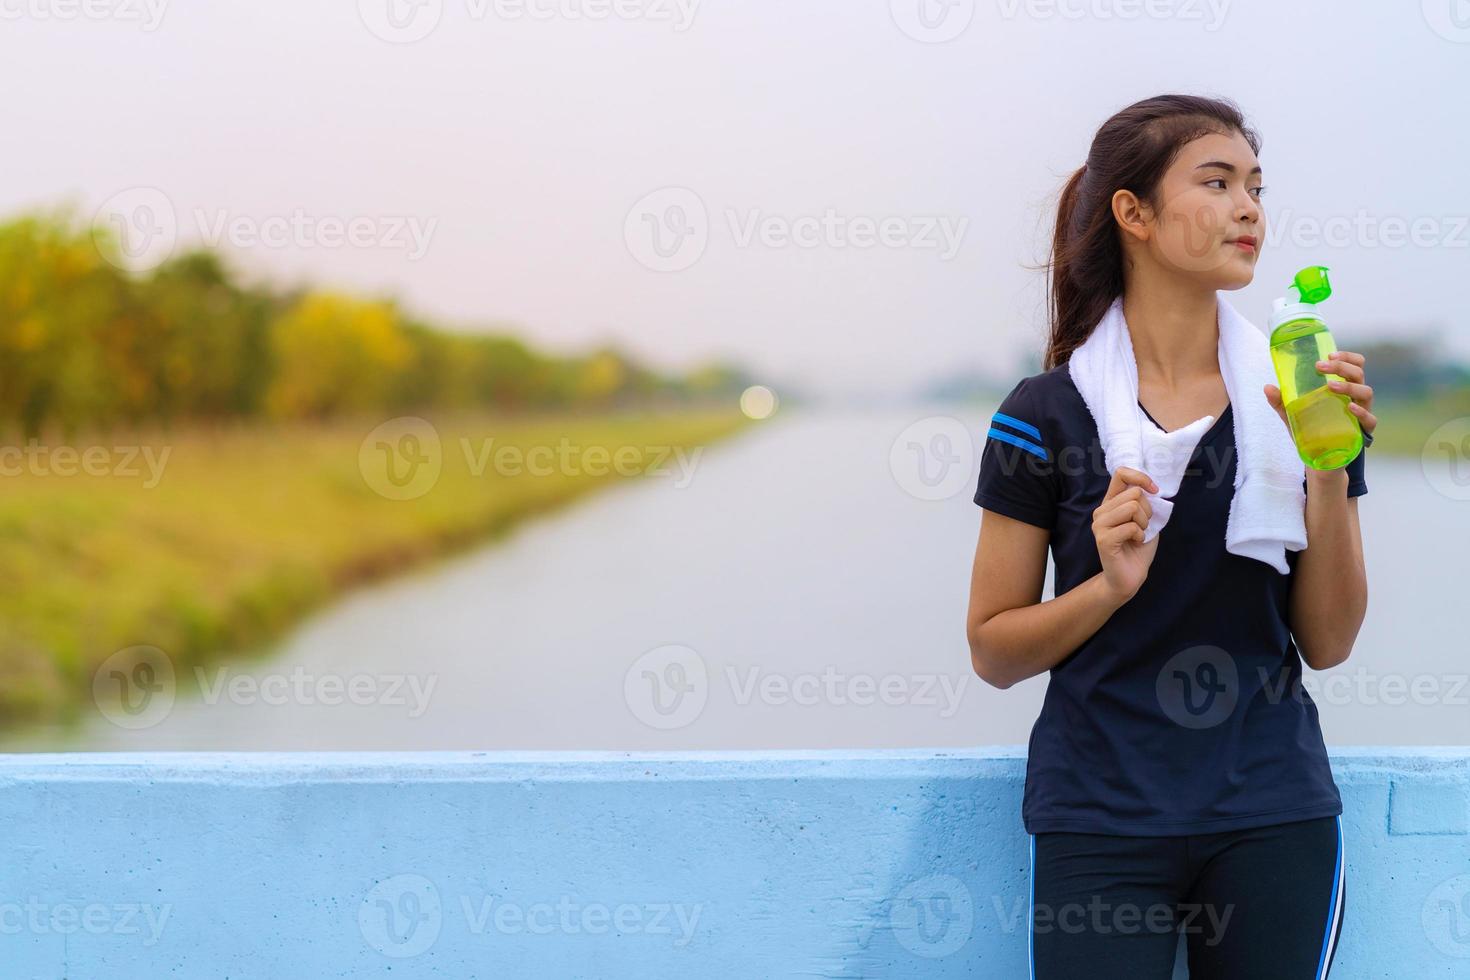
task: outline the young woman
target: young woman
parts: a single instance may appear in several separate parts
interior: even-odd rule
[[[1258,138],[1231,102],[1167,94],[1131,105],[1104,123],[1061,196],[1050,269],[1051,325],[1043,371],[1016,384],[991,420],[974,499],[984,510],[973,570],[968,628],[974,670],[999,689],[1049,670],[1045,702],[1030,735],[1022,813],[1031,851],[1030,975],[1037,980],[1169,979],[1180,934],[1186,936],[1191,980],[1321,980],[1332,964],[1346,906],[1341,801],[1329,765],[1315,703],[1301,687],[1302,662],[1319,671],[1346,661],[1366,610],[1367,591],[1356,498],[1366,492],[1363,453],[1342,470],[1305,472],[1307,549],[1287,552],[1289,575],[1224,547],[1236,464],[1231,406],[1218,360],[1217,293],[1251,283],[1265,234]],[[1096,426],[1066,364],[1119,295],[1136,359],[1141,422],[1171,432],[1209,413],[1218,418],[1199,440],[1163,531],[1143,544],[1155,482],[1139,469],[1106,470]],[[1346,396],[1368,439],[1376,423],[1362,354],[1341,350],[1317,367]],[[1053,599],[1041,601],[1049,546],[1055,569]],[[1286,424],[1276,386],[1259,391]]]

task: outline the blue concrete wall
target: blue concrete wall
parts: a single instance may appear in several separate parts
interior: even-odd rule
[[[1029,853],[1019,814],[1024,762],[1019,747],[951,751],[611,753],[17,755],[0,757],[0,972],[5,978],[664,977],[1026,977]],[[1470,977],[1470,748],[1335,750],[1331,761],[1344,797],[1349,899],[1334,979]]]

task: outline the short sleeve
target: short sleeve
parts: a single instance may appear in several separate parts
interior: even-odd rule
[[[1355,497],[1365,494],[1368,490],[1365,480],[1365,459],[1367,451],[1366,445],[1351,462],[1347,464],[1346,468],[1349,478],[1347,497]]]
[[[990,418],[981,453],[977,486],[973,501],[981,507],[1048,530],[1055,527],[1059,496],[1058,476],[1044,409],[1035,387],[1035,380],[1027,378],[1017,384]]]

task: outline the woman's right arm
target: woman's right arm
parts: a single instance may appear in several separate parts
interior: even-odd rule
[[[987,683],[1002,689],[1048,670],[1073,653],[1140,589],[1158,546],[1158,537],[1142,544],[1151,509],[1142,488],[1157,489],[1146,473],[1121,467],[1115,473],[1102,503],[1094,511],[1092,526],[1103,570],[1078,586],[1050,600],[1041,602],[1050,530],[989,510],[984,511],[973,567],[967,630],[974,671]]]

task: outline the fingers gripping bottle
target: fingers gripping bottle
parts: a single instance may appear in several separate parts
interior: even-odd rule
[[[1316,304],[1331,296],[1327,267],[1313,266],[1298,271],[1286,297],[1275,299],[1270,320],[1270,351],[1290,432],[1299,454],[1305,465],[1322,471],[1346,466],[1363,448],[1361,425],[1349,409],[1350,397],[1326,387],[1329,380],[1345,380],[1337,375],[1319,373],[1315,364],[1337,349]]]

